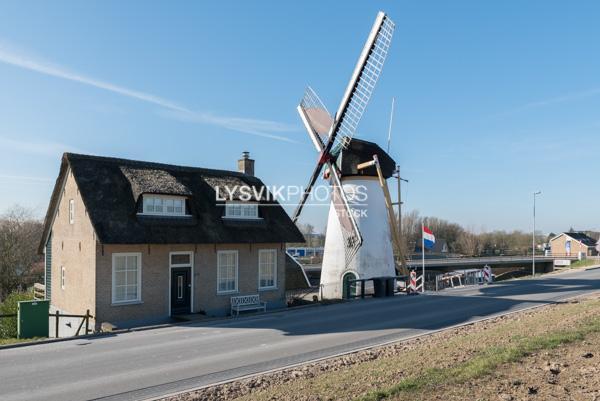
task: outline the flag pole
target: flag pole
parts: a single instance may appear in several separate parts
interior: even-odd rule
[[[425,249],[424,240],[424,223],[422,223],[422,292],[424,292],[424,288],[425,272],[425,258],[424,247]]]

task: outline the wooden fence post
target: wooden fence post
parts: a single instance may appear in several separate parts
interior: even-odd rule
[[[85,334],[87,335],[89,332],[89,328],[90,310],[88,309],[86,310],[86,314],[85,321],[86,319],[85,328]]]
[[[59,321],[60,315],[58,309],[55,313],[55,338],[59,338]]]

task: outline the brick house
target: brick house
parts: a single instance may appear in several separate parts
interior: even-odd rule
[[[594,256],[598,255],[598,251],[596,248],[597,241],[586,234],[582,232],[564,232],[552,238],[549,242],[552,255],[561,256],[561,255],[570,256],[577,256],[581,252],[587,256]]]
[[[175,314],[202,313],[215,316],[229,313],[231,296],[259,294],[269,309],[285,306],[286,266],[298,267],[286,258],[285,243],[303,241],[302,235],[277,201],[268,199],[268,190],[249,200],[241,196],[241,187],[259,190],[265,185],[253,175],[254,163],[246,154],[238,161],[239,172],[225,171],[65,153],[47,212],[40,252],[45,253],[45,276],[46,294],[53,308],[65,313],[82,314],[88,309],[95,318],[95,323],[109,322],[122,327],[165,321]],[[235,189],[227,200],[216,200],[218,191],[226,187]]]

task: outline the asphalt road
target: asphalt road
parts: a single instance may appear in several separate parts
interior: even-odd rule
[[[209,323],[201,323],[134,332],[90,339],[83,339],[11,349],[0,350],[0,400],[135,400],[143,399],[209,384],[374,345],[422,334],[443,328],[560,300],[580,294],[600,290],[600,269],[550,276],[540,279],[521,280],[468,289],[451,290],[433,295],[364,300]]]

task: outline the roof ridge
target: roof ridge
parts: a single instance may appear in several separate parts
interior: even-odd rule
[[[115,157],[91,155],[67,152],[65,152],[63,156],[70,160],[76,159],[81,160],[92,160],[110,163],[125,165],[129,167],[152,168],[169,169],[173,170],[201,172],[210,174],[221,175],[227,175],[254,179],[259,180],[257,177],[236,171],[189,166],[171,164],[146,161],[121,158]]]

